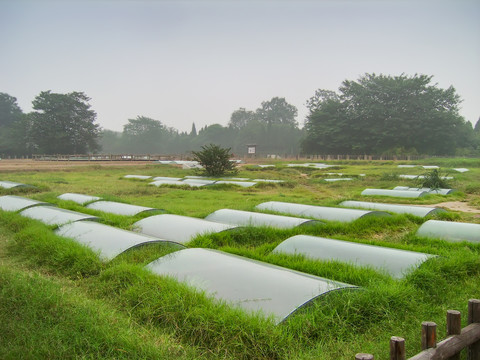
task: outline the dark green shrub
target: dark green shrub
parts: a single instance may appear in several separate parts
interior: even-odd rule
[[[207,176],[218,177],[216,176],[232,175],[237,173],[236,164],[230,160],[231,156],[230,152],[231,148],[221,148],[220,146],[213,144],[202,146],[202,150],[197,152],[195,151],[192,152],[194,160],[199,162],[204,168],[204,172]]]
[[[445,178],[446,176],[441,174],[438,170],[439,169],[432,169],[432,170],[424,174],[424,178],[420,178],[418,179],[419,187],[422,187],[434,189],[445,188],[449,188],[450,186],[448,182]]]

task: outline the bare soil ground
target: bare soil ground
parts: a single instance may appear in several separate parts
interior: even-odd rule
[[[132,166],[144,165],[152,163],[151,161],[37,161],[29,159],[2,159],[0,162],[0,172],[31,171],[40,171],[63,170],[70,168],[77,167],[94,166],[96,165],[104,167],[113,166],[117,167]]]
[[[459,201],[453,201],[451,202],[444,202],[436,204],[430,205],[427,206],[430,207],[438,207],[443,208],[447,210],[460,211],[470,213],[480,214],[480,209],[478,209],[468,205],[468,203]]]

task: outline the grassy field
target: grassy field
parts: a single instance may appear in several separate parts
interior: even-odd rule
[[[199,236],[187,246],[213,248],[358,286],[364,290],[328,294],[279,325],[271,318],[244,312],[170,279],[153,275],[144,269],[144,265],[174,249],[158,245],[129,250],[108,263],[102,263],[94,252],[70,240],[56,236],[50,227],[13,213],[0,211],[0,359],[274,359],[353,359],[356,352],[372,352],[377,360],[388,358],[390,336],[397,335],[406,339],[408,357],[420,351],[420,324],[427,320],[437,322],[439,338],[445,337],[445,310],[456,309],[466,315],[467,299],[480,298],[480,244],[456,243],[415,237],[416,230],[427,219],[408,215],[360,219],[351,223],[329,222],[323,225],[283,230],[247,227],[238,231]],[[284,183],[263,183],[251,188],[223,185],[199,188],[156,187],[148,185],[148,181],[122,178],[128,174],[181,177],[195,173],[174,166],[151,164],[125,167],[93,165],[54,170],[0,171],[0,179],[35,185],[36,189],[0,189],[0,195],[14,194],[53,203],[61,207],[99,216],[103,223],[130,230],[133,223],[152,214],[142,214],[132,217],[113,215],[87,209],[72,202],[56,199],[59,194],[71,192],[100,196],[106,199],[157,208],[161,212],[202,218],[214,211],[223,208],[253,211],[259,203],[272,200],[334,207],[344,200],[367,200],[359,194],[366,188],[392,188],[397,185],[414,186],[415,181],[398,179],[399,174],[422,174],[426,171],[419,167],[402,169],[397,166],[408,162],[378,161],[331,161],[338,167],[322,170],[287,166],[279,161],[274,168],[259,168],[252,165],[242,165],[238,177],[286,180]],[[270,252],[282,241],[295,234],[306,234],[429,253],[439,255],[399,280],[371,268],[331,261],[313,261],[300,256],[275,255]],[[423,165],[440,165],[442,174],[454,176],[451,186],[459,191],[447,196],[431,195],[417,199],[398,199],[378,197],[370,201],[424,205],[455,201],[466,210],[435,215],[434,219],[480,223],[480,213],[468,212],[468,208],[480,210],[480,159],[429,159],[414,162]],[[330,183],[324,182],[327,173],[341,173],[355,180]],[[470,172],[460,173],[451,169],[466,167]]]

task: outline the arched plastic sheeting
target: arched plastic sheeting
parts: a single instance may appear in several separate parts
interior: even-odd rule
[[[183,249],[182,245],[174,243],[157,238],[148,236],[98,223],[90,222],[76,222],[61,226],[55,231],[58,235],[72,239],[86,246],[99,253],[100,258],[105,261],[111,260],[128,249],[147,244],[162,242],[166,244],[174,244]]]
[[[182,180],[182,183],[184,183],[195,186],[195,185],[200,186],[212,185],[216,183],[216,181],[215,180],[201,179],[187,179],[189,178]]]
[[[397,177],[404,179],[423,179],[426,177],[423,175],[400,175]]]
[[[345,201],[339,204],[342,206],[354,208],[360,208],[378,210],[385,211],[402,214],[404,213],[422,217],[445,211],[444,209],[431,207],[417,206],[396,204],[376,203],[371,202],[353,201]]]
[[[41,221],[43,223],[49,225],[62,225],[67,223],[80,221],[84,220],[97,221],[100,219],[98,217],[91,215],[73,211],[59,208],[51,206],[33,206],[35,207],[28,208],[20,212],[21,215],[24,216]]]
[[[0,196],[0,209],[4,211],[18,211],[35,206],[46,205],[50,205],[47,203],[36,200],[31,199],[18,196],[7,195],[5,196]]]
[[[437,238],[453,242],[469,241],[468,242],[480,243],[480,224],[470,223],[451,222],[447,221],[429,220],[420,226],[417,231],[416,235],[420,237]]]
[[[273,315],[277,322],[281,322],[301,307],[314,299],[331,291],[357,287],[330,280],[230,254],[214,250],[197,248],[192,248],[175,252],[160,258],[146,266],[157,275],[171,276],[196,288],[203,290],[218,299],[252,312],[260,311],[267,315]]]
[[[30,185],[26,185],[26,184],[9,181],[0,181],[0,188],[9,189],[19,187],[31,187]]]
[[[287,239],[278,245],[273,251],[274,253],[299,254],[311,259],[332,260],[349,263],[360,266],[370,266],[381,271],[385,271],[395,278],[401,278],[410,270],[417,267],[430,258],[436,256],[428,254],[410,251],[344,241],[304,235],[297,235]]]
[[[329,207],[325,207],[292,203],[272,201],[258,204],[255,209],[262,210],[266,210],[289,214],[298,216],[309,217],[322,220],[348,222],[353,221],[366,216],[389,216],[391,215],[385,212],[350,209]]]
[[[211,221],[240,226],[266,226],[285,229],[287,228],[291,228],[302,225],[320,223],[318,221],[292,217],[244,211],[228,209],[220,209],[208,215],[205,219]]]
[[[287,167],[307,167],[311,168],[324,169],[332,167],[336,167],[339,165],[329,165],[321,163],[304,163],[302,164],[287,164]]]
[[[396,186],[393,190],[410,191],[424,191],[432,194],[447,195],[452,193],[456,190],[454,189],[448,189],[442,188],[436,189],[426,188],[416,188],[400,186]]]
[[[215,185],[220,184],[229,184],[236,185],[242,187],[251,187],[257,184],[256,182],[240,181],[235,181],[221,180],[215,182]]]
[[[142,219],[134,224],[134,230],[138,231],[144,234],[161,238],[167,240],[174,241],[182,244],[190,241],[197,235],[208,233],[214,233],[236,228],[237,226],[228,224],[224,224],[196,218],[169,214],[161,214]]]
[[[121,215],[131,216],[136,215],[142,212],[158,210],[158,209],[147,207],[116,202],[108,201],[98,201],[87,205],[86,208],[92,209],[105,212],[114,214]]]
[[[416,198],[428,195],[428,193],[424,191],[414,191],[400,190],[378,189],[364,189],[366,190],[362,191],[361,195],[366,196],[388,196],[393,197],[412,198]]]
[[[182,179],[183,178],[170,177],[166,177],[158,176],[160,177],[155,177],[151,180],[156,181],[162,180],[173,181],[178,181]]]
[[[278,183],[282,183],[286,181],[284,180],[267,179],[255,179],[252,181],[257,182],[263,182]]]
[[[144,180],[152,178],[152,176],[144,175],[125,175],[124,178],[133,179],[137,179]]]
[[[187,183],[184,182],[180,180],[176,180],[160,179],[161,180],[156,180],[150,183],[149,184],[149,185],[153,185],[158,187],[163,185],[167,185],[186,186],[192,186],[190,187],[197,186],[205,186],[203,185],[194,185]]]
[[[454,170],[461,173],[467,172],[470,170],[466,168],[455,168],[452,170]]]
[[[329,182],[347,181],[351,181],[354,179],[352,178],[327,178],[323,179],[324,181]]]
[[[58,196],[56,197],[59,199],[68,201],[72,201],[78,204],[83,205],[89,202],[97,201],[102,199],[99,197],[81,194],[73,193],[65,193]]]

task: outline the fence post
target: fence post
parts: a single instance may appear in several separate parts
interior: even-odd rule
[[[450,336],[457,335],[461,334],[461,314],[459,311],[453,310],[448,310],[447,313],[447,336]],[[450,357],[449,360],[460,360],[460,353]]]
[[[470,299],[468,303],[468,324],[476,323],[480,323],[480,300],[476,299]],[[467,348],[467,360],[480,360],[480,341],[478,341]]]
[[[421,343],[422,350],[425,350],[429,348],[433,348],[436,347],[436,327],[437,327],[436,323],[432,322],[424,321],[423,323],[422,321]]]
[[[392,336],[390,340],[390,360],[405,360],[406,358],[405,343],[405,339],[400,337]]]
[[[370,354],[364,353],[357,353],[355,356],[355,360],[374,360],[374,356]]]

